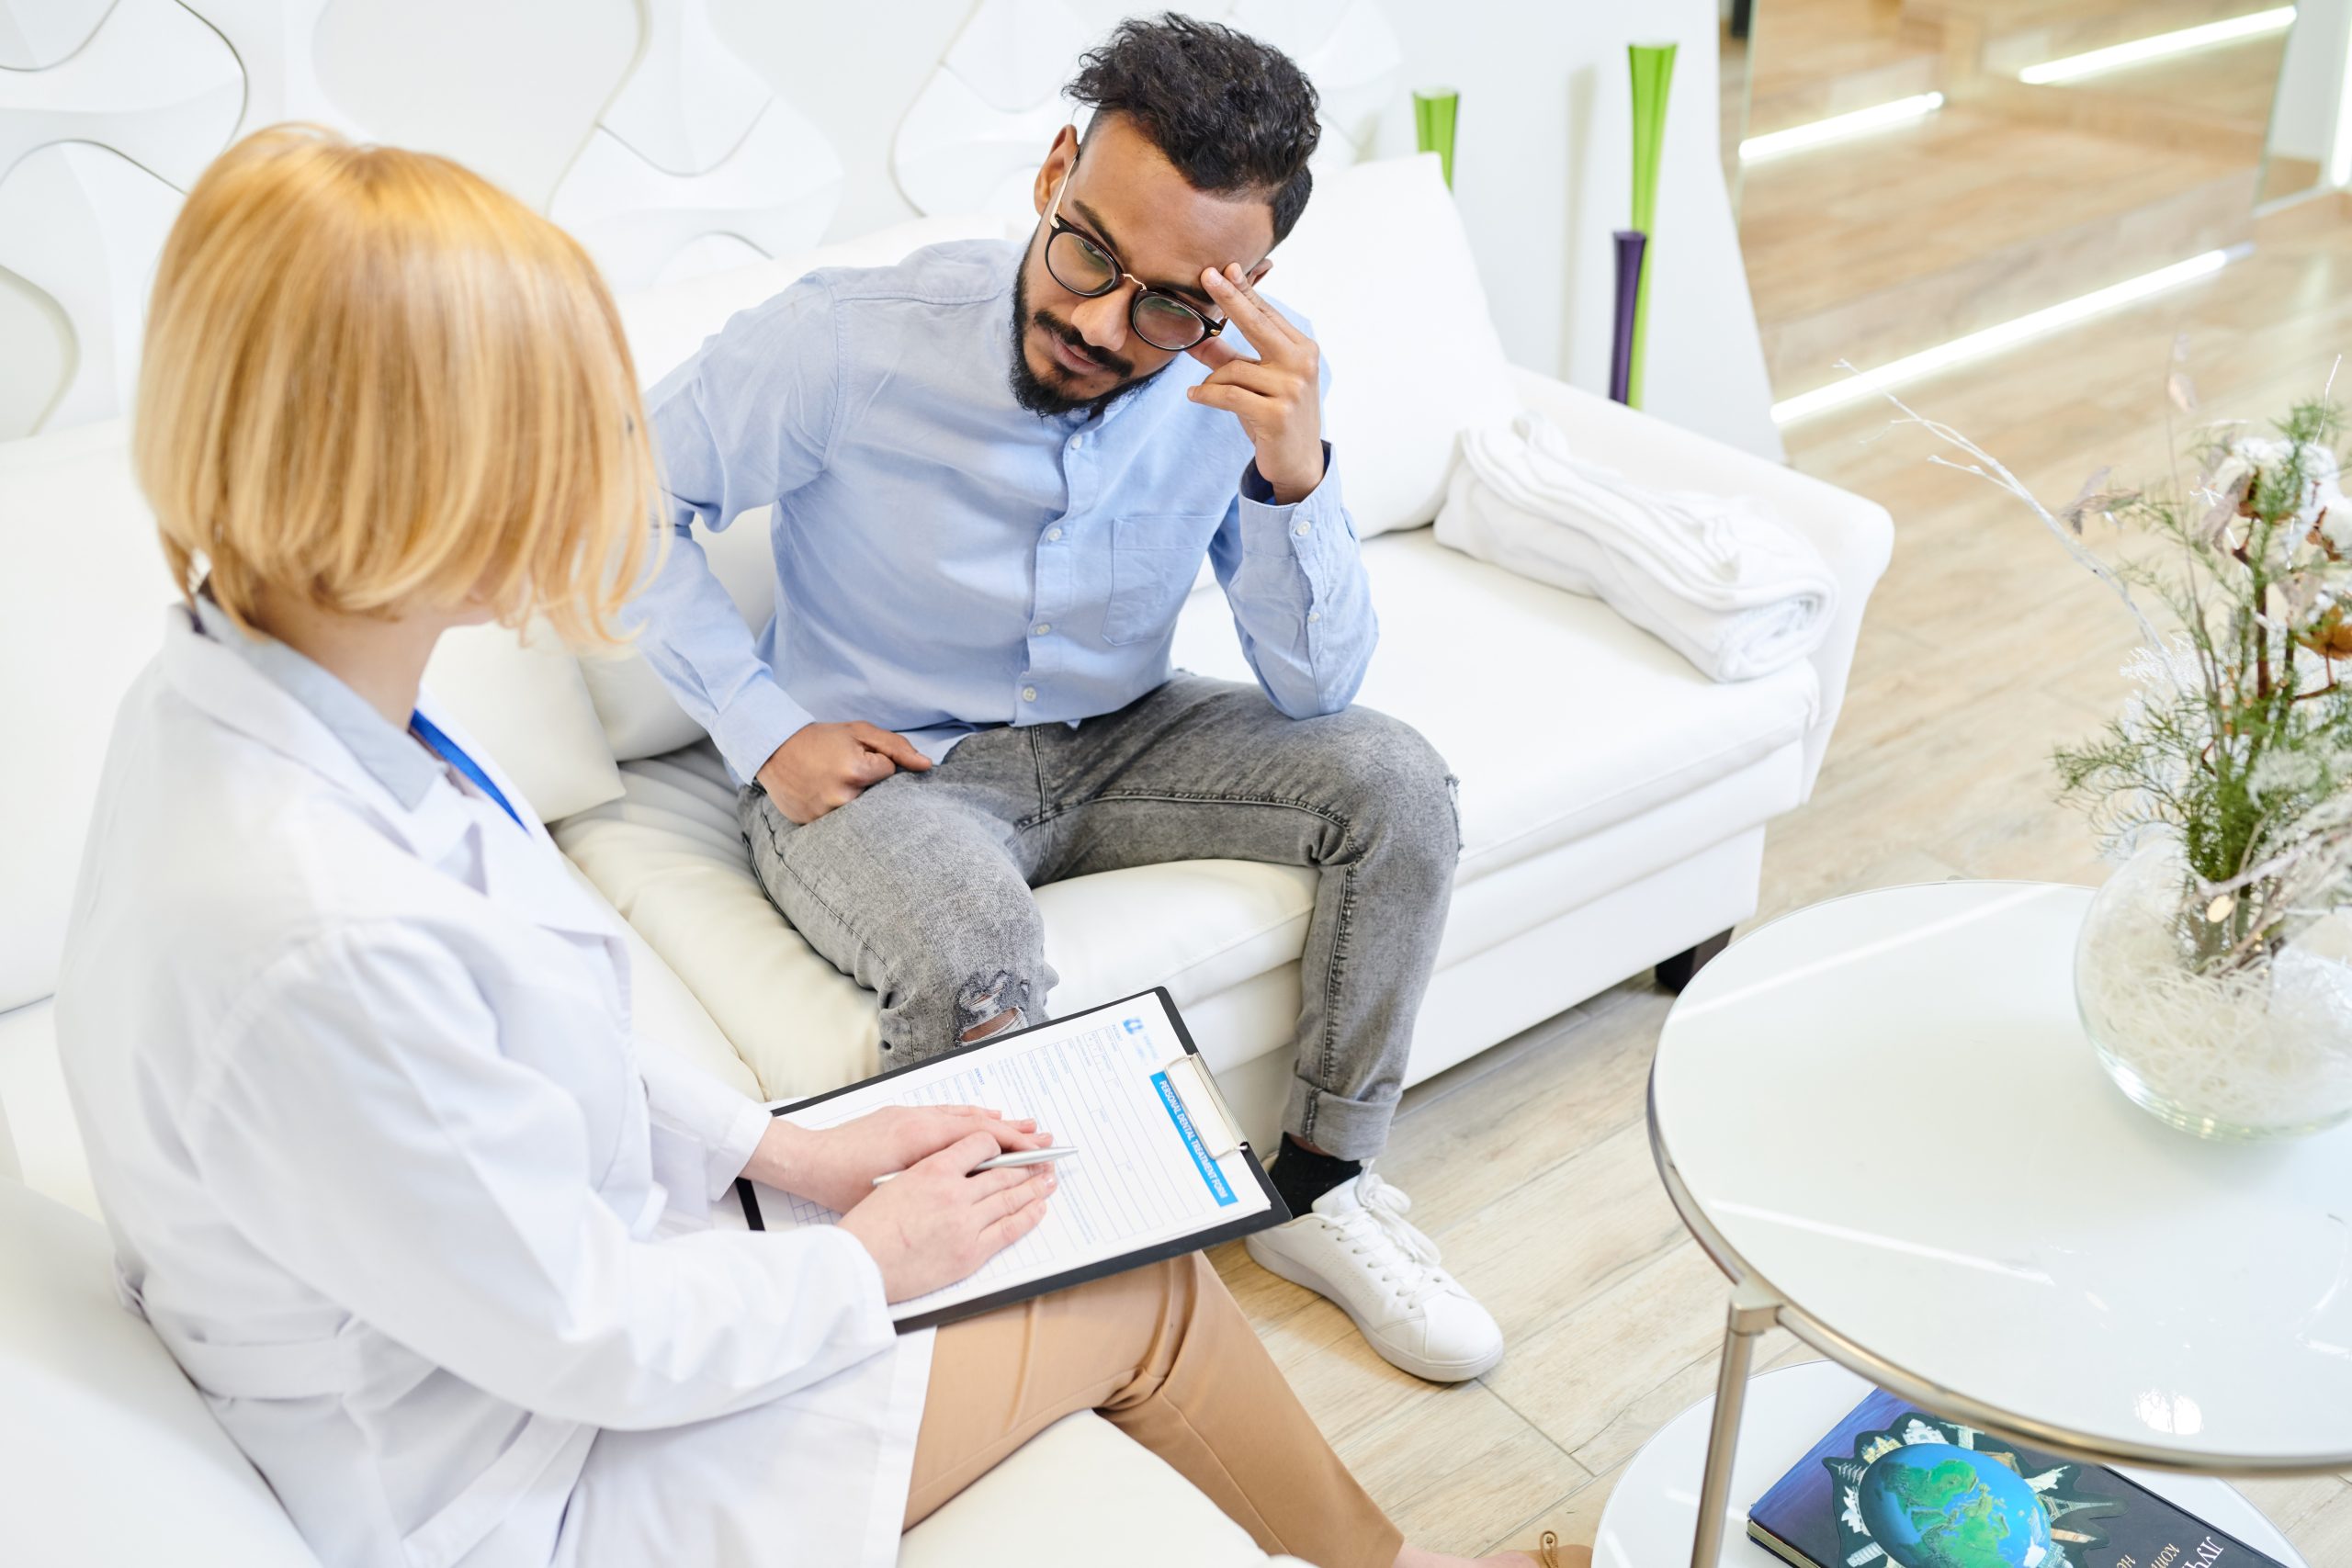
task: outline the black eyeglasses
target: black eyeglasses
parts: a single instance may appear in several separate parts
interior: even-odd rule
[[[1130,324],[1141,340],[1163,351],[1181,353],[1221,333],[1227,323],[1222,320],[1213,321],[1179,297],[1155,290],[1123,269],[1114,255],[1101,243],[1058,218],[1058,207],[1069,180],[1067,174],[1046,215],[1048,230],[1045,256],[1047,271],[1059,286],[1083,298],[1098,298],[1113,292],[1125,281],[1136,282],[1138,291],[1130,307]]]

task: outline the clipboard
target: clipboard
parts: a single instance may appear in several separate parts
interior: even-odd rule
[[[882,1087],[916,1072],[942,1076],[952,1062],[985,1068],[990,1053],[1010,1062],[1038,1048],[1035,1037],[1048,1032],[1074,1039],[1085,1021],[1104,1014],[1131,1019],[1138,1003],[1155,999],[1174,1037],[1172,1050],[1127,1043],[1129,1061],[1103,1070],[1136,1076],[1152,1093],[1129,1084],[1136,1100],[1156,1106],[1165,1122],[1145,1115],[1156,1145],[1172,1137],[1175,1149],[1187,1155],[1214,1198],[1222,1184],[1253,1183],[1264,1207],[1059,1270],[1026,1276],[998,1289],[896,1319],[900,1334],[931,1327],[1245,1236],[1293,1218],[1227,1103],[1166,987],[1156,987],[1096,1007],[990,1037],[839,1089],[768,1108],[773,1115],[792,1115],[850,1095],[895,1104]],[[750,1229],[767,1230],[759,1194],[750,1181],[738,1179],[736,1194]],[[1088,1134],[1047,1125],[1084,1146]],[[1165,1145],[1152,1151],[1172,1167],[1179,1163]],[[1083,1167],[1090,1155],[1081,1152],[1072,1166]],[[786,1194],[775,1197],[802,1206]]]

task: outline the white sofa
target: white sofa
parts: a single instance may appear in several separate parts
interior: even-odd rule
[[[1335,373],[1328,423],[1365,545],[1384,637],[1360,700],[1420,727],[1460,775],[1464,854],[1438,974],[1418,1027],[1409,1077],[1416,1081],[1733,926],[1754,910],[1766,824],[1805,798],[1837,716],[1865,599],[1886,562],[1892,528],[1874,504],[1503,363],[1461,229],[1430,158],[1362,166],[1323,185],[1268,287],[1313,319]],[[114,703],[153,647],[168,589],[115,423],[0,446],[0,1531],[25,1562],[307,1562],[300,1542],[144,1329],[113,1305],[101,1230],[62,1094],[49,1010],[64,912]],[[641,1029],[747,1090],[780,1098],[844,1083],[875,1068],[874,999],[811,953],[767,904],[748,872],[718,762],[637,658],[588,661],[489,629],[450,639],[427,680],[523,786],[580,871],[626,918],[637,942]],[[1842,598],[1829,638],[1812,660],[1745,684],[1715,684],[1600,604],[1537,586],[1437,546],[1430,532],[1457,428],[1534,405],[1586,449],[1644,480],[1759,497],[1815,542],[1838,573]],[[1283,1089],[1310,877],[1297,870],[1217,861],[1112,873],[1040,889],[1061,1010],[1167,984],[1254,1138],[1272,1140]],[[1067,1421],[908,1538],[908,1562],[1091,1562],[1113,1539],[1124,1562],[1210,1564],[1263,1560],[1199,1495],[1097,1418]],[[648,381],[742,305],[768,296],[814,262],[877,260],[988,225],[932,219],[833,252],[667,288],[622,303]],[[1247,678],[1221,599],[1196,592],[1177,634],[1177,661],[1201,672]],[[713,557],[748,614],[767,613],[758,527],[720,535]]]

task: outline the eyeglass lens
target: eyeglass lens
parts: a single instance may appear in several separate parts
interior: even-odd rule
[[[1048,241],[1046,257],[1049,272],[1063,287],[1086,297],[1101,296],[1115,287],[1121,276],[1112,257],[1084,236],[1069,230],[1057,230]],[[1198,311],[1176,299],[1148,291],[1139,296],[1131,312],[1131,323],[1144,341],[1164,350],[1178,351],[1193,346],[1208,334],[1209,323]]]

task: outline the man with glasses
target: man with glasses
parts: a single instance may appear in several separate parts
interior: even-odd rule
[[[755,871],[777,907],[818,952],[878,996],[885,1066],[900,1066],[1044,1017],[1053,985],[1032,886],[1095,871],[1226,857],[1305,866],[1318,874],[1302,964],[1295,1066],[1273,1178],[1297,1219],[1250,1241],[1261,1264],[1339,1303],[1392,1363],[1441,1382],[1477,1376],[1500,1358],[1501,1331],[1403,1216],[1404,1196],[1363,1168],[1384,1145],[1451,893],[1459,839],[1446,765],[1413,729],[1351,704],[1377,633],[1334,455],[1320,434],[1318,353],[1307,327],[1256,290],[1307,198],[1317,126],[1314,91],[1289,59],[1236,31],[1172,16],[1126,22],[1084,61],[1069,96],[1095,110],[1084,139],[1063,128],[1035,182],[1039,224],[1028,241],[933,245],[887,269],[820,271],[730,322],[650,396],[675,544],[639,604],[644,650],[742,785],[739,818]],[[755,638],[715,579],[693,534],[772,502],[777,615]],[[1171,672],[1176,618],[1205,558],[1224,589],[1256,686]]]

